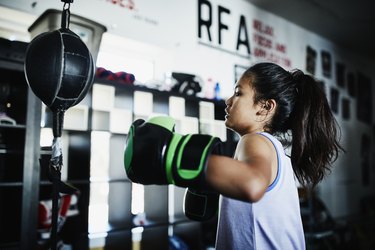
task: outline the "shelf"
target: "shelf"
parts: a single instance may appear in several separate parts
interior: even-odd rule
[[[129,179],[117,178],[115,179],[111,178],[91,178],[90,181],[92,183],[104,183],[106,182],[111,183],[126,182],[130,182],[130,180]],[[125,169],[124,170],[125,172]]]
[[[52,151],[50,150],[41,150],[40,153],[42,155],[51,155],[52,153]]]
[[[89,132],[107,132],[113,134],[111,135],[122,136],[126,137],[127,135],[127,133],[112,132],[112,131],[104,129],[94,129]]]
[[[92,132],[90,130],[86,130],[72,129],[67,129],[63,127],[63,131],[66,132],[70,133],[71,132],[87,133],[88,133]],[[47,124],[49,125],[46,125],[40,128],[45,128],[52,129],[52,124]]]
[[[123,89],[131,91],[141,91],[150,92],[159,96],[168,96],[166,97],[173,96],[182,97],[186,100],[190,100],[198,102],[199,101],[203,101],[212,102],[216,105],[222,106],[225,107],[225,100],[221,100],[211,99],[200,97],[190,95],[186,95],[176,92],[168,91],[164,90],[160,90],[139,85],[121,84],[121,83],[114,81],[110,81],[105,79],[99,78],[95,78],[94,83],[98,84],[102,84],[116,87],[117,88]]]
[[[21,125],[23,124],[19,125],[14,125],[8,124],[10,125],[6,124],[0,124],[0,128],[15,129],[26,129],[26,125]]]
[[[16,154],[23,155],[24,151],[23,153],[23,150],[18,150],[3,148],[2,149],[0,144],[0,154]]]
[[[23,183],[21,182],[0,182],[0,187],[22,187],[23,185]]]
[[[79,184],[88,184],[92,183],[88,180],[62,180],[62,182],[64,182],[68,184],[74,185]],[[47,186],[52,185],[52,182],[48,180],[42,180],[39,182],[41,186]]]
[[[145,224],[141,224],[137,225],[131,223],[131,225],[125,226],[114,224],[115,223],[110,224],[110,223],[106,225],[106,226],[102,228],[104,230],[89,232],[89,235],[92,234],[109,233],[132,230],[132,229],[141,227],[146,229],[147,228],[151,228],[167,226],[172,226],[187,223],[198,223],[198,221],[194,221],[189,219],[184,216],[179,216],[181,217],[177,218],[172,222],[165,221],[159,220],[153,220],[149,221]]]
[[[99,180],[62,180],[63,182],[68,183],[73,185],[76,184],[86,184],[105,183],[131,183],[130,180],[126,179],[101,179]],[[48,180],[42,180],[41,182],[40,180],[40,185],[46,186],[47,185],[53,185],[51,184],[53,183]]]
[[[24,70],[24,64],[19,62],[13,61],[15,62],[8,61],[1,59],[0,60],[0,68],[9,70],[22,71]]]

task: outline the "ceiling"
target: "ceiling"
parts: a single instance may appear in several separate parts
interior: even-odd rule
[[[260,8],[286,19],[331,41],[343,48],[366,57],[375,62],[375,0],[247,0],[247,1]]]

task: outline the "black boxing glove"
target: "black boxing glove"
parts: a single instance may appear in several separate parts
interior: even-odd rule
[[[175,120],[167,115],[150,118],[147,122],[141,119],[134,121],[130,129],[127,138],[124,156],[124,163],[126,172],[129,179],[134,182],[142,184],[157,184],[161,185],[168,184],[172,184],[182,187],[191,187],[197,189],[207,189],[205,173],[208,157],[212,154],[221,154],[221,142],[219,138],[208,135],[196,134],[181,135],[174,132]]]
[[[205,221],[209,220],[215,216],[218,212],[219,194],[215,192],[211,191],[204,191],[187,188],[185,194],[183,204],[183,210],[186,217],[192,220],[199,221]]]

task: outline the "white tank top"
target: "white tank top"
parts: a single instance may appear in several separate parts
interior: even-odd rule
[[[278,170],[277,175],[274,181],[268,188],[263,197],[257,202],[253,203],[240,201],[222,196],[220,198],[220,209],[218,226],[216,244],[216,250],[246,250],[270,250],[274,249],[287,250],[305,250],[305,241],[300,211],[299,198],[290,159],[285,153],[283,146],[275,137],[267,133],[260,133],[271,141],[275,147],[277,153],[278,163]]]

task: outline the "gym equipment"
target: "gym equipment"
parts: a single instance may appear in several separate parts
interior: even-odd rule
[[[49,177],[53,184],[52,199],[52,217],[51,240],[51,249],[56,249],[57,245],[58,204],[59,192],[70,194],[76,193],[76,189],[62,182],[61,181],[62,153],[61,136],[63,125],[64,112],[69,108],[79,103],[85,96],[92,85],[95,73],[92,55],[80,37],[69,29],[70,15],[70,5],[74,0],[61,0],[64,4],[62,13],[61,24],[61,28],[53,31],[41,33],[32,40],[28,46],[25,59],[25,75],[29,86],[34,93],[53,113],[53,136],[52,153],[49,165]]]
[[[69,30],[69,8],[63,10],[62,27],[58,30],[43,33],[34,38],[29,45],[26,52],[25,65],[25,69],[26,77],[30,87],[36,96],[54,112],[63,112],[72,106],[76,105],[82,100],[93,83],[94,73],[94,65],[92,57],[84,42],[80,39],[78,35]]]
[[[185,192],[183,204],[183,209],[185,216],[192,220],[199,221],[206,221],[212,218],[217,215],[218,209],[219,198],[219,194],[213,191],[207,191],[195,190],[190,188],[186,188]]]
[[[202,91],[201,83],[203,81],[197,76],[195,75],[177,72],[172,72],[171,76],[173,80],[173,85],[171,89],[172,92],[176,92],[192,96],[198,95],[196,94]]]
[[[117,72],[113,72],[102,67],[97,67],[95,75],[96,77],[104,79],[111,81],[115,81],[124,84],[134,84],[135,80],[135,76],[134,75],[123,71]]]
[[[172,117],[166,116],[157,116],[149,119],[147,122],[141,119],[134,121],[129,131],[126,143],[124,158],[124,163],[126,172],[129,179],[134,182],[144,184],[172,184],[182,187],[191,187],[200,190],[204,190],[208,188],[205,178],[206,165],[209,155],[214,154],[221,154],[221,139],[209,135],[197,134],[180,135],[174,132],[175,121]]]

